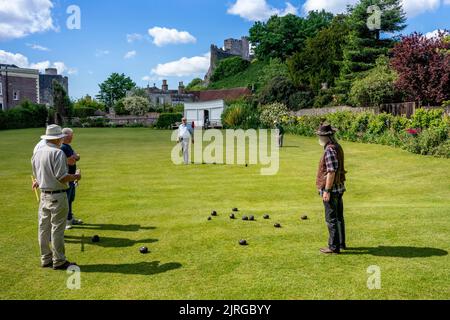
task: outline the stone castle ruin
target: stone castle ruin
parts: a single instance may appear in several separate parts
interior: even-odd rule
[[[212,44],[211,48],[210,67],[205,77],[205,83],[208,84],[212,75],[220,60],[231,57],[238,56],[245,60],[251,61],[253,57],[251,50],[251,46],[249,41],[247,37],[243,37],[240,39],[232,39],[232,38],[224,40],[224,47],[219,49],[216,45]]]

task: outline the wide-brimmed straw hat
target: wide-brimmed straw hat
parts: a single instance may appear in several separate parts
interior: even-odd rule
[[[331,125],[325,124],[326,125],[321,125],[319,129],[316,133],[317,135],[322,136],[330,136],[334,135],[337,131],[337,129],[332,127]]]
[[[62,133],[62,129],[60,126],[56,125],[51,125],[47,127],[45,135],[41,136],[41,139],[46,140],[55,140],[60,139],[66,137],[66,134]]]

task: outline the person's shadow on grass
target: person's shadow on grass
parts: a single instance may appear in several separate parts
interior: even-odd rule
[[[81,224],[83,225],[79,225],[73,226],[74,229],[85,230],[104,230],[117,231],[132,232],[136,232],[140,230],[153,230],[157,228],[155,227],[144,227],[140,225],[136,224],[127,225],[109,224]]]
[[[125,238],[104,237],[100,236],[100,242],[92,242],[90,237],[72,236],[65,235],[65,242],[72,244],[86,244],[95,245],[106,248],[113,247],[120,248],[127,247],[131,247],[137,244],[146,244],[153,243],[158,241],[157,239],[153,239],[133,240]]]
[[[345,251],[341,251],[342,254],[353,255],[370,255],[384,257],[416,258],[422,258],[436,256],[444,256],[449,255],[447,251],[441,249],[424,247],[395,246],[381,246],[377,247],[355,247],[349,248]]]
[[[132,264],[107,264],[85,265],[79,266],[82,273],[84,272],[93,273],[116,273],[123,274],[146,275],[152,275],[166,272],[177,269],[183,266],[179,263],[175,262],[163,264],[160,264],[160,261],[154,261],[152,262],[143,262]]]

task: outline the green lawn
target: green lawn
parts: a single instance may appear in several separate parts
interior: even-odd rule
[[[260,176],[259,167],[209,165],[175,166],[170,162],[170,132],[145,129],[77,129],[73,147],[83,156],[79,165],[84,175],[77,196],[74,211],[87,224],[67,232],[66,254],[81,266],[81,289],[73,291],[66,288],[67,273],[40,269],[37,236],[37,202],[30,188],[30,159],[32,150],[44,129],[0,131],[0,299],[450,299],[450,160],[415,155],[390,147],[343,142],[347,158],[348,181],[345,201],[349,250],[338,256],[323,256],[317,250],[328,242],[322,203],[315,191],[315,174],[321,151],[316,139],[288,135],[281,157],[280,172],[275,176]],[[368,290],[367,285],[367,268],[373,264],[381,268],[382,290]],[[255,214],[257,222],[231,221],[228,216],[234,206],[246,214]],[[144,244],[152,251],[147,255],[141,255],[138,250]],[[219,211],[219,217],[206,221],[212,209]],[[97,233],[101,238],[101,243],[93,244],[88,241]],[[246,238],[251,245],[242,248],[237,241]],[[261,219],[264,213],[271,214],[271,221]],[[298,218],[305,213],[310,217],[307,222]],[[274,222],[280,222],[284,228],[274,229]]]

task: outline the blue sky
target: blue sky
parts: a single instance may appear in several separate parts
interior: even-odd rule
[[[302,16],[306,10],[324,8],[334,12],[342,11],[347,3],[353,3],[357,0],[308,0],[304,1],[254,0],[183,0],[168,0],[162,1],[140,0],[0,0],[0,63],[15,63],[23,67],[45,68],[53,65],[70,78],[70,97],[78,98],[86,94],[95,95],[98,90],[98,84],[104,80],[113,72],[126,73],[140,86],[156,83],[159,87],[162,79],[167,79],[171,88],[176,88],[180,80],[187,83],[196,76],[204,77],[209,61],[207,54],[212,43],[222,46],[225,38],[245,36],[255,20],[265,20],[271,14],[295,13]],[[404,0],[408,15],[408,25],[405,34],[415,31],[426,33],[439,29],[450,29],[450,0]],[[77,5],[81,11],[81,30],[67,29],[66,22],[70,15],[66,11],[70,5]]]

